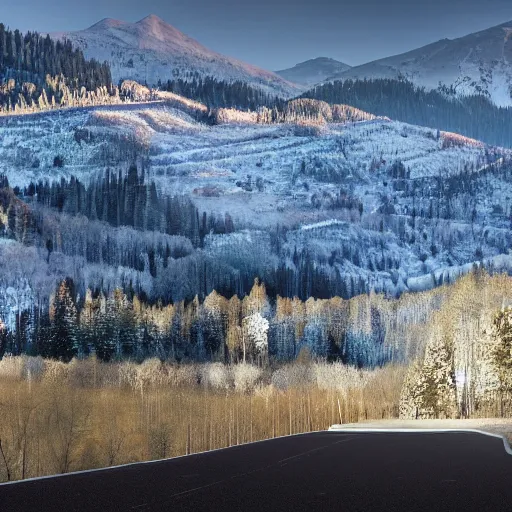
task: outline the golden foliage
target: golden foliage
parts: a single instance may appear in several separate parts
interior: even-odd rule
[[[29,358],[12,358],[0,362],[0,445],[5,458],[0,453],[0,481],[12,480],[192,453],[290,434],[324,429],[334,423],[371,419],[397,417],[397,405],[404,372],[401,367],[391,367],[371,372],[324,364],[311,366],[310,373],[297,371],[293,365],[280,370],[281,381],[279,387],[274,386],[271,376],[250,365],[225,366],[220,364],[196,366],[172,366],[153,359],[139,366],[129,363],[101,363],[93,358],[68,364],[44,361],[38,379],[29,379],[25,369],[32,364]],[[294,381],[294,375],[309,376],[307,381]],[[198,375],[204,375],[204,384],[198,385]]]

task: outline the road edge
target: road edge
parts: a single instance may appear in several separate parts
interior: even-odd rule
[[[90,469],[73,471],[66,473],[61,473],[50,475],[46,475],[4,482],[0,482],[0,489],[5,486],[20,484],[33,481],[59,478],[96,472],[100,472],[118,469],[126,467],[151,464],[165,462],[186,457],[191,457],[210,454],[214,452],[261,443],[283,438],[302,436],[318,433],[325,433],[329,430],[317,430],[319,431],[302,432],[280,436],[273,438],[264,439],[246,442],[231,446],[196,452],[161,459],[147,460]]]
[[[501,439],[503,442],[505,452],[512,456],[512,449],[506,436],[501,434],[493,433],[475,429],[460,429],[462,428],[440,429],[414,428],[368,428],[344,427],[341,425],[333,425],[329,427],[328,431],[335,432],[348,432],[371,433],[377,432],[386,433],[412,433],[416,432],[431,433],[453,433],[462,432],[477,433]]]

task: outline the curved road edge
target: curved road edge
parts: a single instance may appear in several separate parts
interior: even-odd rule
[[[347,432],[370,433],[380,432],[387,433],[412,433],[416,432],[431,433],[452,433],[463,432],[476,433],[502,439],[505,451],[510,455],[512,455],[512,449],[506,436],[502,434],[492,433],[477,429],[451,428],[442,429],[424,428],[368,428],[360,427],[362,428],[339,425],[332,425],[327,431],[340,432]]]

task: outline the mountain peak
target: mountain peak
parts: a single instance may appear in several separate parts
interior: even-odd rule
[[[120,26],[125,25],[125,22],[115,19],[111,18],[105,18],[89,27],[89,30],[101,30],[111,28],[115,28]]]
[[[289,81],[308,86],[321,82],[334,74],[348,70],[350,66],[344,63],[328,57],[318,57],[297,64],[293,67],[288,69],[277,71],[276,73]]]
[[[150,25],[159,24],[167,24],[166,22],[156,15],[155,14],[151,14],[147,16],[138,21],[137,24],[141,24],[145,25],[152,24]]]
[[[507,22],[454,39],[444,39],[401,54],[388,57],[358,66],[329,77],[328,81],[354,79],[396,79],[402,76],[419,86],[432,90],[437,90],[440,84],[453,89],[459,95],[484,95],[498,106],[507,107],[512,106],[512,71],[509,63],[512,61],[512,26],[511,22]]]
[[[82,49],[86,57],[109,63],[114,81],[130,79],[155,85],[160,81],[166,82],[176,76],[185,79],[189,76],[213,77],[220,81],[243,81],[270,93],[289,97],[298,93],[302,89],[270,72],[217,53],[205,47],[156,15],[151,14],[136,22],[128,22],[107,18],[102,20],[86,30],[53,34],[58,39],[67,39],[77,47]]]
[[[134,26],[139,33],[144,37],[151,37],[163,42],[176,41],[174,42],[183,41],[179,44],[191,44],[195,46],[197,42],[192,40],[173,26],[169,24],[159,17],[153,14],[151,14],[135,23]]]
[[[317,63],[324,62],[339,62],[332,58],[320,56],[310,60],[309,62],[319,62]],[[308,62],[307,60],[306,62]]]

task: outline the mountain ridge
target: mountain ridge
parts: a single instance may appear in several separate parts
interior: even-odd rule
[[[211,50],[155,15],[152,14],[134,23],[109,18],[105,18],[83,30],[71,32],[59,32],[50,34],[53,38],[70,40],[73,45],[81,49],[87,57],[102,61],[107,61],[111,68],[114,81],[132,79],[155,87],[160,82],[179,78],[190,79],[209,76],[230,82],[238,80],[244,81],[269,93],[289,97],[299,93],[301,89],[276,74],[239,60],[218,53]]]
[[[352,68],[348,64],[328,57],[319,57],[301,62],[290,68],[276,71],[276,74],[292,82],[304,85],[311,86],[324,80],[334,73],[342,72]]]
[[[439,88],[451,94],[481,94],[486,96],[499,106],[512,106],[512,27],[512,20],[495,26],[454,39],[445,38],[407,52],[372,61],[333,75],[327,78],[327,82],[345,79],[406,78],[418,85],[431,89]]]

